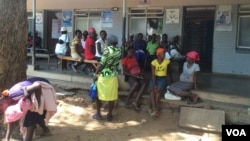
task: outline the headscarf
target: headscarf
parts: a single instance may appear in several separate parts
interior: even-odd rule
[[[108,43],[111,44],[115,44],[116,43],[117,45],[118,41],[118,40],[117,36],[113,35],[114,34],[109,34],[107,38]]]
[[[158,55],[163,52],[164,52],[166,51],[162,48],[158,48],[156,51],[156,55]]]
[[[199,61],[200,59],[199,54],[195,51],[191,51],[187,53],[187,57],[195,60],[195,61]]]
[[[5,90],[1,93],[1,94],[6,97],[9,95],[9,90],[7,89]]]
[[[94,27],[90,27],[88,30],[88,33],[91,33],[96,32],[96,31]]]

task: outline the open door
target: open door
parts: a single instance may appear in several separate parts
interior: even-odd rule
[[[211,72],[212,70],[212,62],[213,42],[214,23],[215,15],[215,6],[212,6],[208,7],[188,7],[184,8],[184,19],[183,44],[183,51],[185,54],[190,51],[193,50],[199,52],[201,60],[199,63],[202,72]]]

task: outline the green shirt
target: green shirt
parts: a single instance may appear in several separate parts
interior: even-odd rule
[[[147,43],[147,47],[146,50],[148,51],[149,55],[155,55],[157,47],[159,46],[158,42],[152,43],[152,41],[151,41]]]

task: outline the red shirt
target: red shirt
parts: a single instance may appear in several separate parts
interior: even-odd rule
[[[95,51],[95,42],[93,38],[87,37],[86,41],[85,42],[85,47],[84,58],[89,59],[90,60],[95,58],[95,53],[93,53],[91,52],[92,48],[91,50],[92,47]]]
[[[130,73],[131,73],[133,67],[134,69],[136,66],[139,70],[139,66],[135,56],[131,56],[133,57],[126,57],[122,59],[122,64],[127,68]]]

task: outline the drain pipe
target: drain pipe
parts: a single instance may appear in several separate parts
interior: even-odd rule
[[[35,69],[35,40],[36,26],[36,0],[33,0],[33,4],[32,2],[33,6],[32,8],[33,18],[33,33],[32,48],[32,64],[34,67]]]
[[[126,30],[126,1],[128,0],[123,0],[123,21],[122,36],[122,43],[124,39],[125,41],[126,37],[125,38]],[[123,44],[122,49],[122,58],[123,56],[125,51],[125,47]]]

